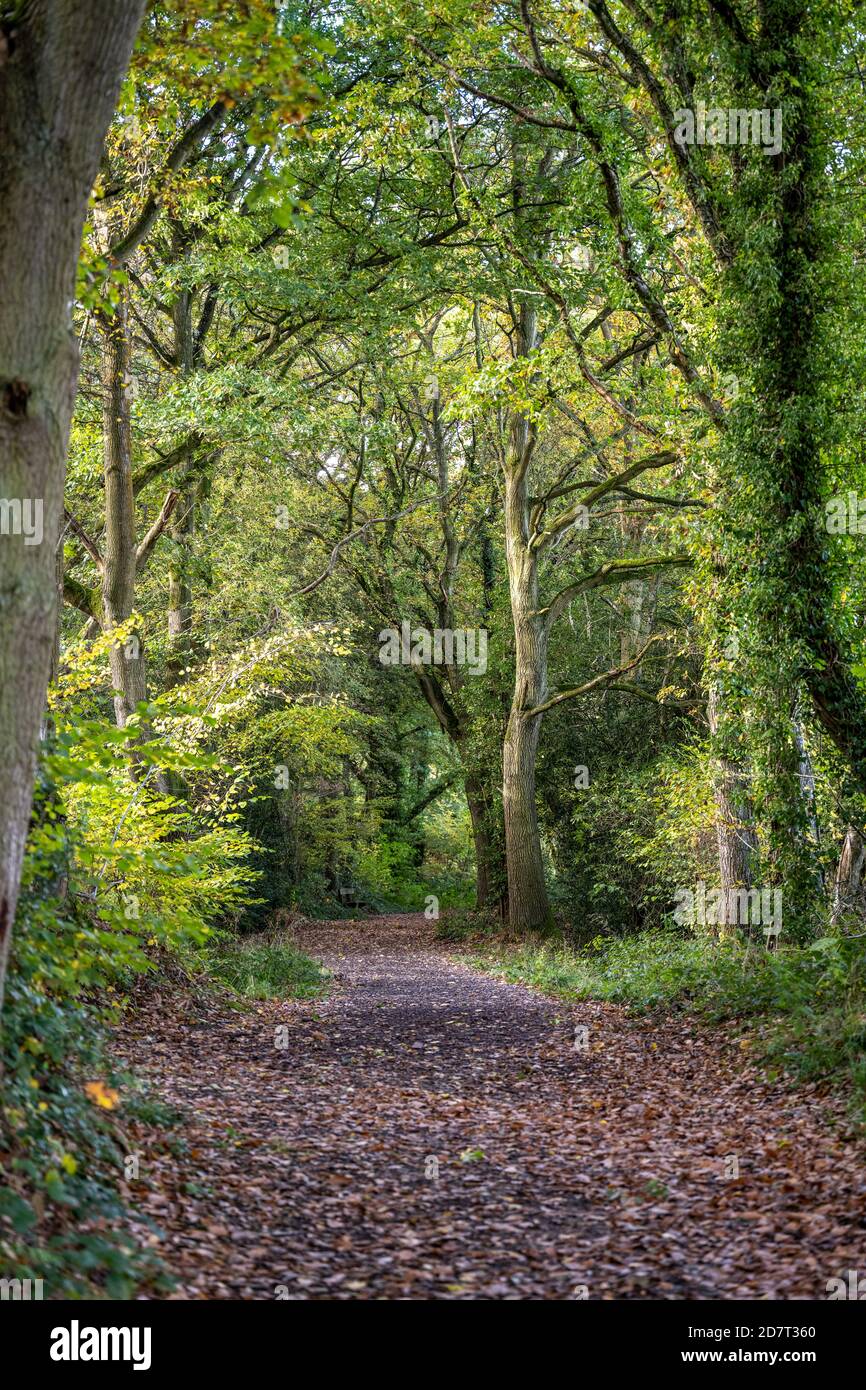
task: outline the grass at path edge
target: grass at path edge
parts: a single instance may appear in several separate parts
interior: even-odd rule
[[[274,999],[278,998],[313,999],[322,997],[328,990],[328,972],[317,962],[291,944],[284,941],[252,937],[221,940],[215,946],[208,958],[208,974],[246,999]]]
[[[783,1070],[804,1081],[825,1081],[849,1091],[858,1121],[866,1124],[866,942],[844,937],[822,938],[807,948],[789,948],[772,952],[738,943],[719,943],[661,930],[622,938],[600,938],[583,948],[542,939],[516,943],[475,936],[466,942],[467,961],[476,968],[508,982],[526,984],[556,998],[568,1000],[595,999],[623,1004],[633,1012],[688,1011],[708,1022],[735,1020],[748,1024],[748,1037],[742,1041],[774,1076]]]

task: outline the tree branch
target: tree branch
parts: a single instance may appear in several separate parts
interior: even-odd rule
[[[534,718],[560,703],[572,698],[589,693],[595,689],[619,678],[638,666],[650,647],[657,642],[665,639],[664,634],[655,634],[644,645],[635,657],[630,661],[600,674],[581,685],[559,693],[540,705],[521,712],[527,717]]]
[[[371,518],[353,531],[340,539],[332,549],[326,568],[318,577],[296,591],[291,597],[296,598],[313,591],[319,587],[333,572],[340,553],[344,547],[365,533],[370,527],[396,521],[413,512],[427,503],[419,502],[393,515]]]
[[[140,573],[147,563],[155,545],[163,531],[180,497],[180,493],[176,491],[169,491],[163,503],[160,513],[138,547],[136,554],[136,573]]]
[[[64,509],[64,516],[70,529],[78,538],[98,569],[101,574],[104,569],[104,562],[98,546],[68,509]]]
[[[155,459],[135,470],[132,478],[133,493],[136,497],[147,484],[184,461],[190,453],[203,443],[203,437],[197,432],[193,432],[167,455],[159,455]],[[202,462],[211,456],[209,452],[196,462]]]
[[[562,512],[542,531],[536,533],[530,540],[530,548],[540,548],[574,523],[583,512],[607,494],[647,470],[664,468],[677,461],[678,456],[675,450],[664,450],[636,462],[615,477],[598,484],[588,492],[582,502],[578,503]]]
[[[548,628],[564,610],[573,597],[599,587],[621,583],[634,578],[640,578],[644,573],[653,569],[667,566],[676,567],[688,567],[693,563],[691,556],[684,554],[663,556],[652,556],[645,559],[619,560],[607,562],[597,570],[567,586],[544,608],[537,610],[534,616],[547,615]]]
[[[63,582],[63,598],[68,605],[79,610],[92,620],[97,620],[96,616],[99,600],[98,590],[89,588],[71,576],[64,575]]]
[[[476,87],[460,75],[453,67],[415,36],[409,36],[408,42],[414,47],[419,49],[433,62],[442,69],[470,94],[501,108],[508,110],[528,123],[542,127],[577,133],[579,129],[573,123],[540,116],[528,109],[515,103],[504,97],[495,95]]]
[[[587,0],[588,6],[606,37],[618,50],[649,95],[663,127],[668,148],[681,176],[689,199],[713,251],[720,263],[729,265],[733,256],[733,250],[722,228],[718,208],[714,205],[708,184],[699,167],[693,147],[681,144],[674,137],[676,123],[662,84],[637,49],[616,23],[603,0]]]
[[[706,705],[706,700],[702,698],[690,698],[675,701],[659,700],[658,695],[653,693],[634,683],[625,682],[616,682],[606,687],[607,691],[630,694],[663,708],[678,710],[693,710],[697,708],[704,709]]]
[[[623,277],[642,305],[656,330],[668,344],[672,361],[692,388],[697,399],[718,426],[724,426],[726,415],[724,407],[710,395],[701,382],[700,374],[681,344],[674,325],[663,303],[652,290],[641,269],[632,231],[628,221],[618,173],[606,155],[602,136],[586,114],[577,93],[563,73],[546,62],[529,8],[529,0],[521,0],[521,11],[525,27],[536,59],[538,75],[542,77],[563,96],[583,137],[591,149],[604,187],[608,213],[614,229],[619,249],[619,262]],[[588,375],[588,369],[582,366],[583,375],[598,389],[601,384]]]
[[[219,100],[193,124],[176,143],[163,166],[160,176],[178,171],[197,150],[208,134],[215,130],[228,109],[224,101]],[[161,200],[155,193],[147,199],[137,219],[127,233],[108,253],[108,259],[114,266],[121,265],[137,250],[154,226],[161,212]]]
[[[456,774],[451,774],[443,778],[440,778],[428,792],[415,804],[403,819],[403,824],[407,824],[416,818],[436,799],[457,781]]]

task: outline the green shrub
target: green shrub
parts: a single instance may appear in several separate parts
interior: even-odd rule
[[[287,943],[253,938],[240,940],[222,940],[208,955],[208,965],[211,975],[245,998],[262,999],[287,997],[300,998],[317,998],[327,991],[328,972],[315,961]]]
[[[454,942],[477,942],[496,937],[502,930],[502,920],[498,914],[489,910],[466,909],[449,911],[438,922],[436,934],[439,939]]]
[[[129,1298],[143,1281],[164,1287],[154,1256],[138,1246],[129,1231],[119,1190],[127,1147],[117,1120],[125,1120],[125,1078],[118,1075],[106,1051],[105,1026],[114,1011],[108,1006],[97,1008],[77,979],[82,973],[92,977],[95,962],[107,956],[102,930],[75,901],[36,897],[32,890],[24,896],[17,919],[3,1017],[3,1092],[0,1113],[0,1271],[1,1277],[43,1279],[45,1298]],[[120,998],[112,985],[109,998]]]
[[[122,1129],[133,1114],[126,1108],[130,1083],[113,1068],[107,1043],[109,1028],[120,1020],[124,997],[136,975],[151,970],[162,952],[191,966],[215,924],[248,898],[254,878],[247,864],[251,843],[229,808],[220,821],[157,789],[157,769],[180,775],[213,761],[163,735],[144,738],[143,729],[157,726],[160,710],[143,706],[123,731],[101,716],[91,686],[104,637],[76,663],[69,658],[61,694],[55,693],[53,737],[41,764],[14,933],[3,1016],[3,1090],[0,1114],[0,1277],[42,1279],[47,1297],[130,1297],[142,1283],[161,1280],[157,1261],[131,1237],[121,1192],[127,1146]]]

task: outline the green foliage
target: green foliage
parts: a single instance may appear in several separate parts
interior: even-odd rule
[[[489,943],[500,918],[474,910],[476,834],[482,837],[494,904],[504,895],[502,744],[511,706],[520,707],[502,476],[524,425],[532,429],[526,515],[539,585],[533,621],[570,596],[543,642],[551,695],[596,681],[591,693],[554,705],[540,723],[536,803],[551,900],[570,946],[536,942],[486,959],[487,966],[555,993],[754,1020],[769,1064],[863,1083],[863,958],[858,943],[821,935],[840,839],[865,818],[863,537],[826,535],[821,512],[828,498],[866,487],[864,432],[863,84],[837,81],[839,58],[862,68],[863,35],[846,6],[785,0],[735,21],[687,3],[662,23],[632,23],[641,6],[611,7],[660,85],[653,92],[591,8],[549,0],[351,0],[323,7],[261,0],[154,0],[106,144],[79,269],[76,312],[83,378],[70,444],[61,656],[27,857],[10,984],[3,1144],[14,1176],[0,1221],[8,1259],[41,1261],[61,1293],[131,1291],[147,1264],[127,1243],[116,1193],[117,1118],[82,1086],[113,1087],[99,1033],[119,1018],[131,978],[164,962],[211,973],[246,998],[315,997],[327,984],[318,966],[260,930],[282,908],[335,918],[351,883],[373,910],[421,911],[436,896],[445,941]],[[663,932],[676,887],[717,881],[720,760],[739,769],[759,880],[784,886],[788,942],[778,954]],[[136,576],[135,613],[112,632],[104,629],[104,318],[129,306],[129,456],[139,546],[171,487],[180,501]],[[688,96],[725,106],[784,105],[784,158],[718,142],[675,154],[661,126],[657,90],[672,109]],[[404,620],[425,627],[483,627],[490,639],[487,670],[381,665],[377,634]],[[111,648],[134,638],[146,645],[149,698],[117,729],[107,666]],[[590,524],[546,530],[581,497],[595,497]],[[817,838],[802,784],[804,749],[816,774]],[[117,263],[112,253],[150,208],[142,240]],[[684,551],[695,563],[690,577],[651,564]],[[606,582],[624,560],[649,564],[626,584]],[[626,480],[622,472],[658,449],[665,461]],[[719,728],[708,731],[707,691],[720,694]],[[189,137],[188,160],[166,160]]]
[[[106,644],[97,644],[89,653],[70,651],[52,704],[53,732],[43,761],[26,859],[4,1013],[4,1089],[0,1140],[9,1182],[0,1201],[0,1253],[16,1277],[42,1278],[51,1297],[129,1297],[144,1279],[161,1278],[156,1264],[131,1236],[118,1190],[126,1151],[122,1130],[125,1084],[114,1076],[105,1030],[120,1023],[125,992],[136,975],[154,969],[161,952],[192,965],[217,920],[224,920],[248,900],[255,879],[247,864],[252,841],[233,825],[193,816],[185,802],[154,789],[155,775],[214,771],[214,760],[172,740],[164,705],[142,706],[128,726],[120,730],[93,712],[94,692]],[[142,745],[141,730],[161,720],[166,728]]]
[[[474,943],[501,936],[502,924],[498,915],[490,911],[482,911],[470,909],[458,910],[451,909],[439,921],[436,934],[439,939],[455,943]]]
[[[359,880],[372,895],[375,904],[393,903],[405,910],[412,910],[418,907],[421,890],[415,869],[413,847],[406,840],[388,836],[386,832],[379,832],[369,846],[365,846],[355,855],[354,866]]]
[[[119,1191],[127,1148],[122,1129],[125,1112],[125,1078],[117,1076],[105,1045],[105,1024],[119,1019],[117,981],[144,961],[122,937],[119,941],[75,897],[49,897],[43,888],[41,895],[32,889],[24,894],[18,915],[4,1011],[3,1048],[3,1101],[0,1113],[0,1164],[4,1175],[0,1198],[0,1261],[5,1276],[44,1280],[46,1298],[131,1297],[142,1282],[163,1281],[157,1263],[131,1234]]]
[[[240,940],[220,939],[206,957],[208,972],[217,980],[228,985],[241,996],[248,999],[293,998],[317,998],[326,993],[328,973],[313,960],[284,941],[251,937]]]

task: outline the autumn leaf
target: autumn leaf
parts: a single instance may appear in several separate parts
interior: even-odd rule
[[[87,1095],[97,1106],[110,1110],[114,1109],[119,1101],[119,1092],[109,1087],[100,1081],[87,1082],[84,1088]]]

